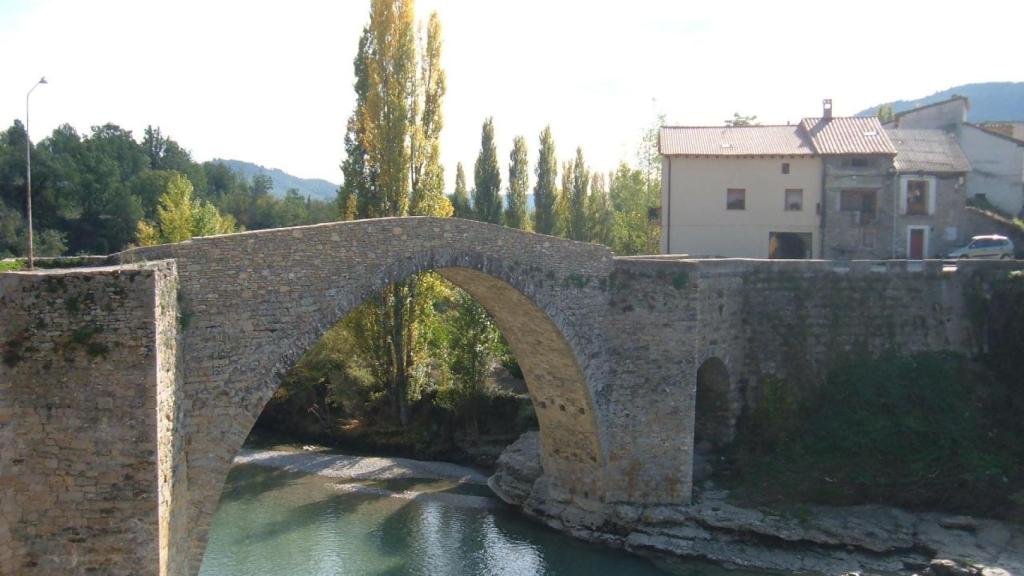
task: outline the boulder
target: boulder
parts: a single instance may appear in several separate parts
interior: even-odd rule
[[[529,498],[535,483],[543,474],[543,470],[540,457],[540,444],[538,432],[526,432],[518,440],[506,448],[498,459],[496,471],[488,480],[488,485],[503,501],[515,506],[523,506]]]

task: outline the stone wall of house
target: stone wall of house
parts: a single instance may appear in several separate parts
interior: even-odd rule
[[[851,163],[852,157],[840,156],[823,157],[824,176],[823,197],[824,216],[822,220],[824,249],[822,258],[832,260],[882,259],[891,257],[893,215],[894,205],[894,179],[892,173],[892,157],[872,156],[858,157],[868,161],[868,167],[853,167]],[[841,210],[841,200],[842,190],[877,190],[876,212],[872,215],[862,212]]]
[[[104,268],[0,274],[0,456],[0,574],[159,574],[160,538],[158,475],[164,476],[157,458],[158,417],[164,413],[163,399],[158,392],[157,362],[167,359],[167,338],[158,338],[159,327],[173,321],[172,310],[158,304],[156,296],[161,288],[174,285],[174,263],[161,263],[129,268]]]
[[[926,175],[925,177],[934,182],[934,188],[932,192],[935,196],[934,212],[929,215],[906,215],[900,209],[895,222],[896,233],[893,239],[891,258],[904,259],[908,257],[908,226],[928,226],[928,244],[925,258],[944,258],[949,252],[963,245],[970,239],[961,225],[963,219],[966,202],[965,187],[959,174]],[[894,180],[894,193],[900,198],[902,184],[900,177]]]

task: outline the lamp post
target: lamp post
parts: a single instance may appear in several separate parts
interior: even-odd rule
[[[31,175],[31,145],[29,127],[29,99],[35,88],[42,84],[48,84],[44,76],[28,91],[26,98],[26,116],[25,120],[26,142],[26,196],[27,212],[28,234],[28,269],[32,270],[34,266],[34,254],[33,235],[32,212]]]

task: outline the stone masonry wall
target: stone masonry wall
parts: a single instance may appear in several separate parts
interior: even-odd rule
[[[609,521],[631,523],[649,506],[686,504],[690,500],[697,369],[711,357],[722,361],[729,380],[727,426],[732,426],[766,375],[794,378],[819,377],[833,359],[862,351],[969,350],[974,343],[963,301],[964,285],[1020,266],[1014,262],[967,262],[952,270],[937,262],[689,260],[672,257],[614,258],[606,248],[457,219],[409,218],[348,222],[211,237],[115,255],[125,267],[0,274],[0,573],[196,574],[199,570],[210,522],[232,460],[281,378],[317,338],[356,307],[391,283],[431,269],[468,291],[492,314],[520,362],[540,423],[541,476],[523,493],[528,511],[565,530],[598,530]]]
[[[819,381],[833,363],[890,350],[905,353],[932,350],[945,350],[971,354],[976,350],[969,314],[964,305],[964,289],[970,282],[988,282],[1010,270],[1024,268],[1016,262],[960,262],[957,268],[946,266],[940,261],[855,261],[846,263],[824,262],[719,260],[700,262],[701,300],[701,362],[714,355],[726,363],[732,387],[732,425],[745,407],[757,402],[761,383],[770,376],[801,382]]]
[[[892,174],[892,158],[881,156],[862,157],[869,164],[862,168],[849,166],[851,158],[841,156],[823,157],[824,174],[823,189],[823,258],[848,260],[861,259],[882,259],[891,257],[894,178]],[[873,217],[865,216],[863,212],[841,210],[841,200],[842,190],[876,190],[877,201]]]
[[[159,538],[160,576],[177,576],[188,573],[187,470],[185,451],[184,419],[186,410],[181,365],[180,324],[183,320],[178,307],[179,288],[176,267],[168,266],[155,269],[156,337],[157,415],[158,487],[160,516]]]
[[[538,413],[545,476],[540,487],[551,497],[596,510],[603,501],[672,500],[682,493],[680,482],[640,474],[631,482],[610,481],[606,466],[611,442],[627,443],[614,427],[626,418],[605,423],[602,398],[608,398],[612,385],[625,391],[646,388],[650,379],[633,370],[614,380],[608,375],[618,360],[607,353],[604,323],[614,258],[606,248],[457,219],[408,218],[358,221],[203,238],[174,245],[132,250],[117,256],[123,262],[170,258],[177,260],[183,317],[189,319],[182,335],[184,430],[188,469],[190,572],[199,569],[208,528],[232,459],[283,375],[317,338],[356,307],[391,283],[423,271],[436,270],[477,297],[494,317],[520,359]],[[619,449],[615,466],[638,470],[645,468],[646,454]],[[673,472],[686,477],[682,463]]]
[[[106,268],[0,274],[0,487],[0,574],[158,574],[157,413],[157,325],[168,320],[154,298],[159,285],[174,278],[173,262],[126,269]]]

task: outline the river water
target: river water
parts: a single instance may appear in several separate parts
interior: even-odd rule
[[[252,463],[233,467],[212,526],[200,576],[303,576],[380,575],[592,575],[642,576],[678,573],[705,575],[718,570],[693,566],[667,568],[635,555],[582,542],[530,521],[504,506],[484,486],[447,480],[391,479],[385,480],[357,480],[296,473]]]

